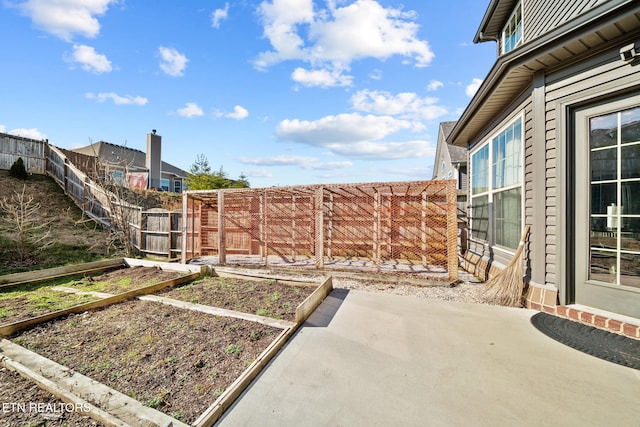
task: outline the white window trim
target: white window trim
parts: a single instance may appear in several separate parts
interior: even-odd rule
[[[493,204],[493,197],[495,193],[502,192],[516,188],[521,188],[521,224],[525,224],[525,184],[524,180],[525,176],[525,122],[524,111],[520,113],[507,122],[482,142],[473,147],[469,154],[469,185],[468,192],[470,199],[470,206],[473,207],[473,199],[477,197],[487,196],[489,205]],[[519,119],[521,123],[521,166],[520,183],[502,187],[496,192],[493,187],[493,139],[505,131],[510,126],[514,124]],[[487,191],[481,193],[473,194],[473,156],[479,151],[488,145],[488,180]],[[486,241],[473,235],[473,217],[471,217],[469,231],[471,238],[489,245],[506,253],[514,254],[516,250],[495,244],[494,237],[495,232],[491,224],[495,221],[493,217],[488,218],[490,228],[493,232]]]
[[[514,8],[501,32],[500,36],[501,40],[501,53],[504,54],[512,51],[521,44],[524,37],[524,10],[522,6],[522,1],[519,1]],[[505,38],[506,28],[510,25],[511,21],[514,17],[518,10],[520,9],[520,18],[522,30],[522,34],[520,38],[508,51],[505,49],[506,45]]]

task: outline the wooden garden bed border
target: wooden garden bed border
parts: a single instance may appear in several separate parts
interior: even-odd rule
[[[288,340],[307,319],[319,305],[329,294],[333,289],[332,278],[330,275],[323,283],[296,308],[296,322],[294,326],[284,329],[280,334],[258,357],[219,397],[211,406],[200,415],[193,424],[194,427],[210,427],[217,421],[257,376],[262,370],[280,350]]]
[[[196,420],[191,426],[198,427],[210,427],[217,421],[280,350],[288,340],[308,318],[333,289],[332,277],[328,276],[296,309],[296,321],[294,325],[285,327],[279,335],[225,391]],[[163,288],[193,280],[210,269],[205,266],[197,266],[198,271],[186,276],[98,300],[7,325],[0,328],[0,339],[27,328],[71,313],[81,312],[118,303],[131,298],[154,293]],[[87,401],[67,390],[4,354],[0,359],[0,364],[30,379],[63,401],[82,404]],[[111,265],[105,269],[120,265],[141,265],[147,267],[165,265],[170,263],[158,263],[142,260],[121,259],[121,264],[113,264],[116,260],[111,260]],[[220,271],[213,273],[223,277],[241,277],[260,281],[268,280],[270,277]],[[96,419],[108,425],[120,425],[114,417],[97,409],[93,414]],[[52,276],[37,275],[36,282],[64,276],[80,274],[88,269],[69,269],[75,271],[64,274],[56,270]],[[315,283],[295,280],[284,280],[271,278],[280,282],[295,285],[315,286]],[[21,347],[3,339],[14,346]],[[105,266],[97,266],[94,268],[102,268]],[[62,369],[66,369],[62,365],[58,365]],[[177,425],[183,424],[175,420]],[[108,262],[101,261],[107,266]]]
[[[207,267],[196,267],[186,268],[182,265],[166,263],[153,263],[146,261],[123,258],[118,260],[98,261],[102,264],[88,263],[62,268],[48,269],[49,275],[44,274],[47,270],[40,271],[38,275],[33,276],[33,280],[24,280],[4,285],[6,287],[15,286],[44,281],[67,276],[73,276],[88,271],[98,271],[116,267],[135,266],[157,267],[173,271],[186,272],[197,270],[188,275],[173,279],[97,300],[48,313],[5,325],[0,327],[0,337],[7,337],[21,330],[73,313],[78,313],[103,307],[139,296],[154,293],[169,286],[173,286],[194,280],[202,275],[202,271],[207,271]],[[24,279],[20,276],[17,280]],[[88,264],[92,266],[87,269]],[[66,272],[62,273],[65,268]]]

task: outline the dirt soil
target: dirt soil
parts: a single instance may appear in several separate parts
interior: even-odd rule
[[[210,315],[198,312],[180,309],[154,302],[132,300],[97,311],[86,312],[38,326],[13,338],[14,342],[107,385],[136,399],[146,405],[164,412],[184,422],[191,423],[214,402],[217,398],[279,334],[281,330],[253,322]]]
[[[16,373],[0,367],[0,391],[0,425],[8,427],[20,427],[24,426],[43,427],[99,427],[103,425],[83,414],[84,407],[79,407],[77,412],[73,406],[60,400],[49,393],[38,388],[35,384]],[[9,383],[12,387],[6,387]]]
[[[99,299],[90,295],[79,295],[50,289],[56,286],[70,287],[85,291],[96,291],[116,294],[180,277],[184,273],[172,271],[167,271],[151,267],[132,267],[119,269],[93,276],[86,276],[80,279],[76,276],[64,279],[59,279],[49,282],[30,284],[13,288],[0,288],[0,324],[9,324],[88,302]]]
[[[312,286],[283,284],[274,280],[247,280],[232,278],[212,277],[205,278],[179,287],[169,288],[158,295],[183,301],[207,305],[284,320],[295,321],[295,308],[308,297],[315,289],[317,285]]]

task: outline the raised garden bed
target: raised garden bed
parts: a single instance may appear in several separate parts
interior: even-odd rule
[[[157,294],[160,296],[188,302],[207,305],[252,314],[295,322],[296,318],[296,309],[318,286],[314,284],[286,284],[276,280],[257,280],[249,278],[219,277],[205,277],[193,282],[180,286],[169,288]]]
[[[281,330],[245,320],[213,316],[195,311],[185,310],[154,302],[132,300],[94,311],[71,315],[64,319],[49,322],[22,333],[13,342],[117,390],[139,401],[145,405],[162,411],[181,421],[191,423],[238,377],[279,334]]]
[[[151,425],[165,425],[172,416],[174,425],[210,426],[215,421],[277,352],[332,288],[330,277],[322,284],[285,283],[271,279],[216,277],[205,278],[191,285],[181,286],[181,278],[149,285],[145,274],[159,274],[157,266],[143,264],[145,268],[124,270],[141,274],[136,281],[126,278],[124,272],[112,272],[91,280],[84,278],[65,285],[55,283],[72,297],[88,292],[96,301],[15,324],[0,326],[0,335],[13,334],[13,342],[0,339],[0,365],[19,372],[66,402],[84,402],[91,407],[90,416],[107,425],[139,424],[143,420]],[[173,284],[178,287],[162,294],[163,298],[152,295]],[[252,313],[238,317],[238,311]],[[177,307],[159,302],[179,303]],[[265,322],[264,314],[274,317]]]
[[[49,281],[20,284],[16,286],[0,288],[0,325],[8,324],[79,305],[100,299],[94,295],[64,292],[63,288],[69,288],[84,291],[108,292],[114,294],[119,294],[181,277],[186,273],[176,271],[162,270],[152,267],[135,266],[137,267],[123,268],[91,276],[87,275],[82,277],[74,276],[59,278]]]

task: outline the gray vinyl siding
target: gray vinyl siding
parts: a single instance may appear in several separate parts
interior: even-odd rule
[[[585,13],[608,0],[533,0],[531,1],[523,0],[524,33],[523,37],[525,42],[533,40],[547,33],[565,23]]]
[[[566,270],[573,268],[573,260],[566,256],[568,235],[559,235],[560,230],[566,230],[569,225],[566,210],[574,196],[567,186],[567,173],[568,161],[573,154],[567,151],[567,139],[565,135],[569,135],[570,107],[597,102],[604,97],[624,96],[626,90],[640,90],[637,67],[620,60],[618,51],[620,46],[617,44],[609,49],[568,68],[547,74],[545,87],[546,173],[545,203],[546,207],[546,267],[546,283],[555,284],[562,290],[567,271],[560,271],[559,265],[565,265]]]

